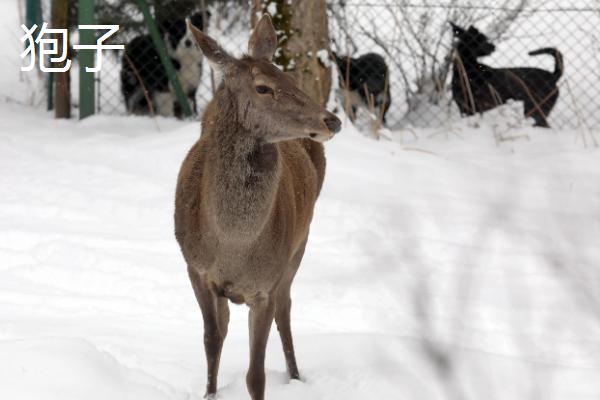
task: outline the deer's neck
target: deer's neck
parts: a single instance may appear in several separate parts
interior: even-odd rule
[[[281,166],[278,146],[261,140],[238,120],[234,101],[228,101],[229,93],[219,93],[223,98],[217,98],[218,114],[212,130],[214,150],[209,180],[212,212],[218,230],[229,238],[239,238],[248,239],[256,236],[263,230],[272,212],[277,192]]]

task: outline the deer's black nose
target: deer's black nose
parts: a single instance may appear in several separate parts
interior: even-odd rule
[[[333,133],[338,133],[341,129],[341,121],[334,115],[329,113],[324,119],[324,121],[328,129]]]

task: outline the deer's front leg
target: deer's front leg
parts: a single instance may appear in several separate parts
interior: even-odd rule
[[[282,290],[277,297],[275,317],[276,324],[279,332],[282,344],[288,372],[290,379],[294,379],[299,380],[300,378],[295,356],[291,328],[290,314],[291,306],[291,300],[289,294],[289,286],[286,290]]]
[[[261,297],[254,300],[250,306],[249,319],[250,341],[250,363],[248,372],[246,378],[247,387],[251,396],[252,400],[264,400],[265,376],[264,366],[266,346],[271,325],[273,320],[275,307],[272,297]]]
[[[217,387],[217,378],[222,347],[227,331],[227,325],[229,321],[229,311],[227,299],[217,297],[209,287],[207,283],[198,272],[191,268],[187,268],[194,291],[202,312],[204,324],[204,344],[207,363],[207,382],[206,397],[213,398],[216,393]]]
[[[290,378],[299,380],[300,378],[295,356],[291,328],[291,319],[290,315],[291,307],[290,291],[292,282],[297,271],[303,256],[307,240],[306,238],[303,243],[288,266],[276,292],[275,303],[275,313],[274,317],[280,336],[286,361],[288,373]]]

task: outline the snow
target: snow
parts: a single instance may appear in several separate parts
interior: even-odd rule
[[[597,263],[600,258],[600,150],[584,146],[580,133],[517,126],[495,135],[494,128],[512,126],[499,114],[437,130],[391,133],[396,142],[371,140],[348,125],[327,145],[328,168],[325,185],[314,216],[308,249],[293,288],[293,329],[303,382],[288,382],[278,336],[273,328],[267,351],[267,399],[290,399],[595,399],[600,398],[600,274]],[[173,195],[179,164],[199,134],[199,123],[132,117],[98,116],[82,121],[55,121],[49,114],[3,101],[0,107],[0,294],[0,399],[202,399],[206,377],[201,319],[173,233]],[[244,380],[248,359],[247,307],[234,305],[219,376],[219,399],[248,399]]]
[[[445,127],[407,129],[384,133],[394,141],[370,139],[346,122],[343,131],[326,145],[328,162],[325,186],[317,205],[308,248],[292,290],[292,323],[302,382],[288,382],[277,332],[272,330],[266,359],[267,399],[382,399],[389,400],[486,399],[600,399],[600,150],[593,145],[600,131],[537,130],[521,119],[518,105],[508,105],[481,118],[449,119]],[[21,44],[17,4],[3,8],[4,33],[0,101],[0,361],[0,399],[36,400],[125,399],[202,399],[206,377],[201,318],[173,232],[173,201],[176,178],[181,161],[199,135],[199,123],[134,117],[96,116],[83,121],[57,121],[43,111],[43,88],[36,75],[19,73]],[[219,376],[219,400],[249,399],[244,381],[248,360],[247,307],[234,305]],[[233,28],[226,48],[236,55],[247,46],[247,33]]]
[[[272,2],[268,4],[266,9],[268,13],[272,16],[276,15],[277,13],[277,4],[274,2]]]
[[[324,66],[329,67],[331,66],[331,62],[330,57],[328,50],[324,49],[321,49],[316,52],[316,55],[318,59]]]

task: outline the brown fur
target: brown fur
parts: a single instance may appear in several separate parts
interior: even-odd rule
[[[176,190],[175,233],[188,267],[189,276],[203,314],[205,346],[208,369],[207,395],[212,396],[216,391],[219,360],[229,318],[227,299],[235,303],[246,303],[250,308],[250,366],[247,376],[247,385],[253,400],[262,400],[264,396],[264,352],[273,317],[279,329],[290,377],[299,379],[293,347],[290,324],[290,287],[303,255],[315,202],[322,186],[325,170],[325,159],[322,144],[308,139],[326,140],[339,130],[339,120],[314,102],[298,89],[290,78],[272,65],[269,61],[275,49],[275,33],[268,17],[262,17],[249,42],[250,55],[239,60],[228,55],[210,38],[199,31],[193,30],[199,46],[224,79],[203,115],[201,139],[191,148],[181,167]],[[261,94],[259,86],[265,86],[270,90]]]

